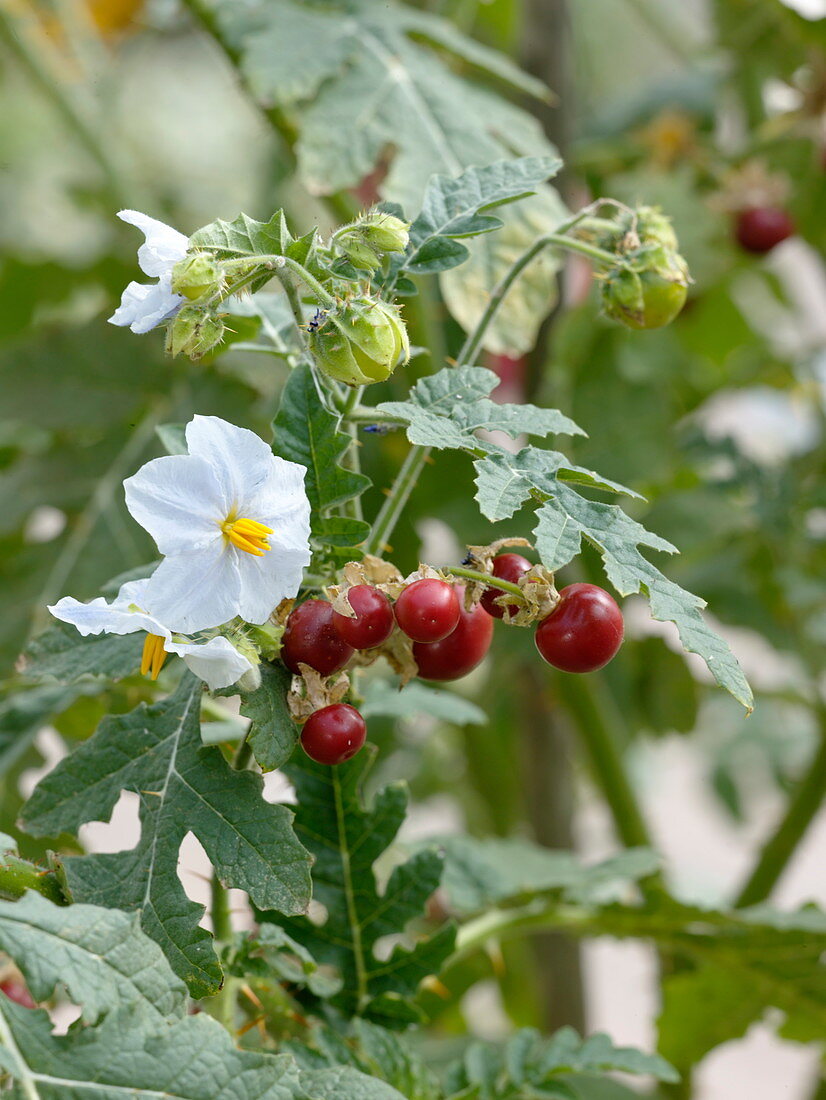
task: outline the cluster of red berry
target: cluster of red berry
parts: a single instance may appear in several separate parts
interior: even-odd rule
[[[490,586],[470,610],[464,609],[464,585],[428,577],[408,584],[393,604],[385,593],[366,583],[349,588],[346,596],[356,616],[350,618],[334,610],[332,604],[322,599],[309,599],[291,611],[282,640],[281,661],[295,674],[303,663],[326,677],[344,669],[356,650],[368,650],[383,645],[397,627],[413,641],[412,652],[420,678],[447,682],[465,676],[483,660],[491,644],[494,618],[503,618],[506,609],[496,602],[503,590]],[[537,625],[535,639],[538,652],[551,665],[566,672],[589,672],[602,667],[617,653],[623,638],[623,620],[619,607],[608,593],[593,584],[577,583],[563,589],[555,609]],[[335,703],[313,712],[302,728],[301,743],[306,753],[319,764],[339,764],[352,757],[364,744],[367,729],[363,718],[350,704]],[[505,552],[492,559],[493,577],[515,584],[532,566],[523,556]],[[514,603],[507,608],[513,616],[520,610]]]

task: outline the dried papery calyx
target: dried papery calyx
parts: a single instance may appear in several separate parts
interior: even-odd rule
[[[288,706],[292,719],[301,726],[315,712],[327,706],[342,702],[350,693],[350,680],[346,672],[341,672],[329,677],[324,677],[308,665],[299,663],[300,674],[294,675],[287,697]]]
[[[493,560],[503,549],[511,547],[521,547],[532,549],[530,541],[522,537],[507,537],[496,540],[489,544],[467,546],[467,555],[463,564],[476,571],[493,576]],[[463,578],[465,608],[469,609],[480,600],[487,588],[482,582]]]
[[[334,611],[349,618],[355,618],[355,613],[349,603],[347,596],[349,590],[354,587],[367,584],[376,588],[392,599],[396,598],[405,585],[404,577],[393,564],[367,553],[360,561],[346,563],[342,569],[343,580],[340,584],[327,586],[324,591],[332,603]]]

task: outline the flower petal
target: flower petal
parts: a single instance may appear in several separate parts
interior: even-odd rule
[[[171,637],[171,632],[153,617],[142,612],[126,610],[126,605],[120,607],[116,606],[120,599],[120,592],[118,598],[109,605],[104,598],[99,597],[86,604],[70,597],[63,597],[54,605],[47,607],[53,616],[76,627],[82,636],[95,635],[106,633],[122,635],[142,631],[167,638]]]
[[[149,580],[145,596],[147,610],[175,632],[187,633],[220,625],[238,615],[241,583],[235,552],[224,545],[221,539],[187,552],[164,558]]]
[[[186,428],[186,439],[190,455],[198,456],[210,462],[221,480],[231,506],[239,509],[238,515],[245,515],[244,506],[271,477],[275,459],[269,446],[255,432],[233,425],[218,417],[195,415]]]
[[[200,548],[210,543],[216,543],[219,549],[224,545],[220,526],[228,514],[230,504],[212,466],[202,458],[186,455],[174,455],[151,460],[124,482],[127,508],[135,519],[151,534],[163,555],[177,554]]]
[[[203,644],[170,642],[164,644],[165,651],[180,655],[189,669],[196,675],[205,681],[210,690],[217,690],[231,686],[253,667],[251,662],[245,657],[224,637],[217,637]]]
[[[155,284],[142,284],[131,281],[122,294],[121,304],[109,319],[110,323],[120,326],[129,326],[135,334],[144,334],[174,315],[179,309],[184,299],[171,291],[170,275]]]
[[[274,533],[269,542],[288,548],[297,548],[308,544],[310,529],[310,504],[304,488],[306,467],[272,455],[268,478],[255,488],[251,488],[243,506],[246,514],[273,529]]]
[[[173,228],[158,220],[134,210],[123,210],[118,213],[118,217],[125,222],[139,228],[145,236],[145,242],[138,250],[138,263],[145,274],[156,277],[170,272],[175,263],[186,255],[189,244],[188,238]]]
[[[241,583],[238,613],[247,622],[258,624],[264,623],[282,600],[296,596],[301,583],[304,569],[309,563],[311,555],[308,545],[297,548],[284,548],[273,546],[272,536],[268,536],[272,549],[261,558],[233,549],[231,553],[236,554]]]

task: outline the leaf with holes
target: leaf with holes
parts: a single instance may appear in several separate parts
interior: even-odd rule
[[[185,1014],[186,986],[172,971],[158,945],[140,930],[137,915],[85,904],[59,906],[30,891],[16,902],[0,900],[0,947],[20,968],[35,999],[41,1002],[51,997],[58,982],[64,984],[70,997],[81,1006],[84,1020],[93,1022],[110,1009],[123,1004],[140,1004],[158,1020],[173,1016],[181,1017]]]
[[[92,1095],[104,1100],[157,1100],[160,1096],[188,1100],[238,1100],[239,1096],[261,1100],[306,1100],[295,1061],[290,1056],[238,1050],[231,1035],[221,1025],[204,1013],[161,1025],[145,1008],[123,1008],[108,1014],[97,1028],[72,1028],[65,1037],[52,1034],[52,1022],[44,1010],[28,1010],[0,996],[0,1065],[17,1084],[10,1096],[28,1100],[87,1100]]]
[[[349,435],[339,430],[340,417],[329,411],[320,401],[310,367],[303,365],[293,370],[283,391],[280,407],[273,423],[274,439],[273,449],[276,454],[306,467],[305,487],[311,506],[312,535],[317,551],[329,553],[328,545],[345,548],[337,554],[345,561],[354,556],[352,549],[366,537],[370,527],[362,521],[348,517],[330,516],[330,511],[337,506],[358,498],[370,485],[369,478],[345,468],[339,463],[351,441]]]
[[[359,788],[371,756],[364,750],[352,761],[334,768],[317,765],[304,757],[296,758],[284,769],[295,785],[298,802],[295,824],[297,834],[314,855],[314,899],[325,908],[325,920],[318,924],[305,917],[289,918],[263,913],[263,919],[278,924],[303,945],[318,963],[336,967],[344,984],[331,1003],[349,1015],[359,1015],[393,1026],[405,1025],[420,1018],[411,999],[423,977],[436,973],[454,944],[454,928],[447,927],[428,938],[419,938],[410,949],[396,945],[386,959],[376,957],[375,946],[383,937],[402,935],[411,920],[422,915],[426,901],[439,885],[443,860],[434,850],[423,851],[393,869],[383,894],[378,892],[373,863],[391,844],[405,816],[408,796],[402,783],[380,789],[369,809],[364,806]]]
[[[261,776],[232,770],[216,747],[203,747],[198,729],[202,684],[186,673],[174,695],[151,706],[143,704],[128,714],[105,718],[94,735],[39,782],[22,815],[27,829],[38,836],[62,830],[75,831],[85,822],[108,819],[122,790],[134,791],[141,799],[141,838],[133,850],[66,858],[65,871],[74,899],[107,907],[139,911],[143,930],[159,943],[175,972],[186,981],[194,997],[216,992],[222,980],[209,933],[198,925],[204,908],[187,899],[176,872],[179,845],[189,830],[202,842],[222,883],[246,890],[259,908],[295,913],[305,911],[310,897],[309,856],[293,833],[290,810],[263,801]]]

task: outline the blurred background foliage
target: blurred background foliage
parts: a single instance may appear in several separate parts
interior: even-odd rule
[[[633,335],[598,317],[594,288],[579,262],[539,269],[506,311],[485,361],[502,376],[501,396],[556,405],[590,433],[568,445],[572,459],[633,486],[649,499],[636,513],[683,552],[667,566],[674,580],[703,596],[755,682],[759,707],[748,723],[680,654],[634,600],[627,609],[630,640],[610,667],[583,684],[536,667],[528,632],[500,630],[490,662],[459,688],[487,712],[488,723],[463,727],[375,718],[370,733],[381,749],[375,780],[404,776],[420,809],[479,835],[527,835],[553,847],[571,847],[589,774],[600,771],[599,730],[632,754],[654,738],[689,737],[700,756],[710,793],[730,819],[766,839],[785,811],[795,819],[784,843],[789,857],[820,806],[826,779],[826,724],[821,696],[826,636],[826,475],[823,440],[826,381],[826,117],[826,21],[817,9],[768,0],[422,0],[402,12],[441,18],[479,43],[503,51],[557,94],[553,104],[529,95],[531,87],[415,20],[388,29],[426,72],[455,83],[451,158],[461,165],[556,143],[567,161],[560,189],[569,208],[602,196],[660,204],[672,216],[695,281],[685,313],[664,332]],[[153,548],[122,507],[121,479],[162,449],[156,427],[213,412],[266,434],[285,375],[278,358],[234,348],[200,365],[164,359],[160,336],[139,338],[106,324],[124,285],[135,276],[135,232],[113,218],[121,206],[142,209],[188,233],[215,217],[266,216],[283,204],[295,231],[330,226],[379,196],[412,203],[429,174],[450,169],[405,120],[398,141],[417,173],[392,177],[396,146],[379,134],[379,155],[324,145],[324,125],[335,128],[335,93],[318,102],[358,45],[326,40],[312,24],[335,4],[303,5],[295,42],[278,38],[278,18],[298,18],[299,4],[160,0],[6,0],[0,11],[0,588],[0,659],[9,678],[0,701],[1,831],[14,832],[20,776],[43,761],[38,732],[48,718],[67,740],[87,736],[101,712],[130,708],[148,687],[128,679],[102,697],[98,688],[37,688],[13,697],[12,667],[26,640],[44,624],[44,605],[63,594],[91,598],[102,581],[151,560]],[[392,542],[401,569],[458,559],[465,544],[530,533],[518,520],[493,528],[479,517],[467,460],[448,453],[427,469]],[[504,962],[477,959],[456,990],[494,976],[511,1021],[548,1027],[584,1021],[579,950],[570,940],[549,936],[506,946]],[[424,283],[405,309],[415,343],[433,348],[370,397],[402,397],[411,379],[456,353],[462,334],[458,321],[474,312],[467,268],[442,284]],[[733,238],[733,213],[756,181],[781,198],[798,232],[764,259],[744,253]],[[399,436],[368,434],[361,451],[373,484],[364,508],[373,515],[406,447]],[[550,189],[507,224],[511,241],[528,239],[560,206]],[[491,150],[461,145],[487,105],[495,104],[501,133]],[[602,578],[598,561],[586,552],[562,580]],[[776,857],[748,900],[768,897],[783,866]],[[249,50],[249,35],[268,10],[275,20],[264,46]],[[731,903],[743,884],[731,882],[692,900]],[[459,1001],[440,1006],[442,1031],[460,1028]],[[474,255],[474,272],[495,270],[497,257]],[[20,837],[24,854],[42,855],[45,844]],[[289,50],[299,51],[289,72],[279,67]]]

